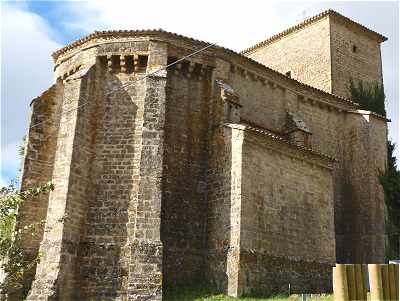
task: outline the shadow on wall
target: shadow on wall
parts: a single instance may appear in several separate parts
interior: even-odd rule
[[[161,239],[163,243],[163,277],[164,291],[181,283],[194,282],[204,280],[205,266],[207,204],[206,193],[207,144],[208,132],[208,104],[210,96],[209,80],[192,76],[188,77],[171,69],[168,73],[166,92],[165,125],[162,188],[161,221]]]
[[[140,144],[136,129],[141,123],[137,120],[138,102],[143,100],[140,85],[145,81],[140,81],[137,85],[133,85],[128,88],[123,88],[124,83],[119,77],[112,73],[101,72],[96,79],[96,84],[91,87],[90,95],[95,106],[92,113],[93,128],[91,141],[92,156],[90,160],[90,183],[87,187],[88,209],[84,229],[79,247],[79,272],[81,280],[81,295],[85,298],[111,298],[123,296],[127,281],[130,256],[128,242],[128,236],[133,234],[128,228],[133,224],[129,216],[135,213],[135,207],[137,195],[138,170],[139,166],[135,157],[140,150],[135,147]],[[116,91],[107,96],[108,91]]]

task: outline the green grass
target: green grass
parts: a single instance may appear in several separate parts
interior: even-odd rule
[[[198,285],[191,285],[181,286],[173,288],[166,289],[165,298],[166,301],[300,301],[300,295],[292,295],[288,296],[280,295],[275,296],[266,298],[256,297],[247,297],[237,298],[229,297],[225,295],[218,293],[214,293],[216,291],[206,286],[197,284]],[[333,295],[313,295],[312,298],[306,300],[315,301],[333,301]]]

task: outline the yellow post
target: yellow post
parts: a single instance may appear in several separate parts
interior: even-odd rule
[[[400,265],[398,264],[393,265],[395,266],[395,280],[396,296],[395,295],[397,301],[398,300],[400,299],[399,290],[399,284]]]
[[[382,278],[381,270],[379,264],[369,264],[368,267],[369,274],[370,292],[370,297],[371,301],[382,301],[383,299]]]
[[[389,299],[392,300],[398,300],[396,297],[396,283],[395,266],[394,264],[390,264],[388,265],[389,283]]]
[[[349,300],[357,300],[356,282],[354,265],[350,264],[346,264],[346,273],[348,286],[348,290]]]
[[[347,281],[346,272],[346,268],[344,264],[336,264],[336,267],[333,267],[333,282],[334,300],[337,301],[345,301],[349,300]]]
[[[361,264],[355,264],[354,266],[355,274],[356,286],[357,300],[366,300],[367,298],[365,283],[363,267]]]
[[[382,276],[382,280],[383,296],[384,300],[391,300],[390,295],[389,276],[389,268],[387,264],[382,264],[381,267]]]

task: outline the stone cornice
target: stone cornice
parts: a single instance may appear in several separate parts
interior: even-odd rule
[[[74,50],[79,51],[78,47],[82,46],[88,48],[91,41],[90,47],[94,47],[98,44],[104,44],[105,40],[109,42],[115,41],[117,43],[118,39],[129,38],[139,38],[156,39],[164,42],[173,43],[177,41],[188,43],[188,46],[203,47],[210,44],[204,41],[198,40],[162,30],[133,30],[107,31],[95,32],[83,38],[76,41],[53,53],[53,58],[55,61],[62,56],[67,55]],[[264,73],[278,80],[289,85],[295,85],[306,93],[311,93],[319,95],[327,100],[339,105],[345,106],[346,109],[355,109],[359,106],[350,100],[321,90],[309,85],[300,82],[257,62],[250,58],[223,47],[217,46],[212,46],[203,53],[207,55],[217,57],[229,61],[233,64],[238,64],[247,68],[251,68],[251,72]]]
[[[329,9],[319,14],[307,19],[300,23],[285,30],[284,31],[274,35],[271,37],[248,48],[240,52],[241,54],[248,55],[260,48],[267,45],[272,43],[296,31],[300,30],[305,27],[324,18],[325,17],[330,16],[335,17],[349,25],[357,27],[357,28],[374,36],[379,42],[383,42],[387,40],[386,37],[376,32],[371,30],[364,26],[344,16],[333,10]]]

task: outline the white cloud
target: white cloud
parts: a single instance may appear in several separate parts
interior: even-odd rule
[[[216,43],[234,50],[240,50],[284,28],[288,21],[301,18],[300,14],[304,9],[304,4],[297,3],[283,4],[279,2],[270,1],[256,2],[252,5],[248,5],[242,1],[216,1],[206,0],[190,3],[176,0],[164,1],[149,0],[145,1],[89,1],[83,4],[73,2],[67,4],[74,18],[68,25],[74,28],[79,28],[86,32],[101,29],[156,29],[160,28],[199,39]],[[282,15],[287,16],[282,19]]]
[[[53,81],[51,53],[62,46],[50,38],[52,31],[41,17],[25,10],[24,6],[5,3],[1,3],[1,119],[1,175],[10,175],[18,170],[19,162],[16,145],[20,144],[27,127],[29,112],[29,104],[32,99],[41,94]]]

